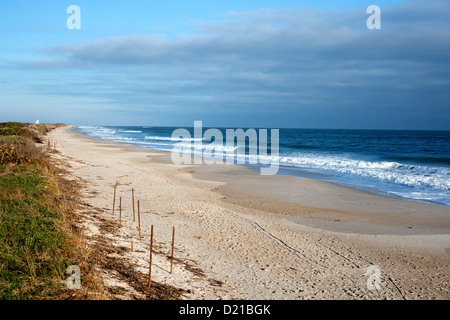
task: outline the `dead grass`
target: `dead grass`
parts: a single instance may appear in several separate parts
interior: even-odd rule
[[[120,256],[130,250],[130,248],[115,246],[107,235],[115,234],[120,227],[117,222],[106,219],[101,216],[102,209],[96,208],[85,202],[81,194],[84,187],[83,183],[72,179],[66,179],[71,174],[64,168],[68,165],[62,161],[52,160],[48,167],[55,180],[55,190],[59,190],[58,200],[60,204],[62,214],[66,217],[71,217],[70,222],[66,226],[66,232],[71,235],[73,248],[72,257],[81,270],[82,290],[66,293],[66,299],[85,299],[108,300],[121,299],[126,293],[123,288],[106,286],[103,274],[112,272],[122,281],[134,288],[140,294],[133,296],[133,299],[164,300],[176,300],[181,299],[185,291],[172,286],[152,281],[152,286],[148,289],[148,275],[135,270],[135,265],[131,264],[129,260]],[[83,235],[83,218],[95,221],[99,227],[100,233],[96,235],[87,237]]]

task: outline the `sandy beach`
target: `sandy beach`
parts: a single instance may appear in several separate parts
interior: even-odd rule
[[[68,170],[67,178],[78,182],[82,185],[84,209],[80,211],[81,222],[88,244],[101,236],[111,240],[115,246],[134,249],[123,250],[121,257],[129,261],[137,273],[148,275],[150,231],[153,224],[155,245],[151,280],[185,290],[184,299],[290,299],[450,299],[450,211],[448,206],[389,198],[325,182],[281,175],[261,176],[258,172],[239,165],[173,165],[168,153],[121,143],[91,138],[75,131],[73,126],[64,126],[51,131],[47,136],[54,144],[57,152],[51,154],[53,161]],[[123,299],[141,298],[141,294],[130,279],[115,271],[106,269],[100,271],[107,286],[121,288],[119,297]],[[141,239],[138,232],[137,209],[133,220],[132,188],[136,199],[140,201]],[[172,232],[175,226],[174,270],[170,275],[170,263]],[[113,215],[113,190],[117,181],[116,206]],[[122,221],[119,216],[119,198],[122,202]],[[378,279],[379,288],[367,285]],[[119,223],[119,227],[108,229],[106,225]],[[375,278],[373,266],[379,271],[379,278]]]

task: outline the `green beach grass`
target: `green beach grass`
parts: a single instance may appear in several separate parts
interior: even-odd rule
[[[0,299],[7,300],[67,298],[67,288],[64,281],[68,276],[64,273],[69,265],[75,264],[77,247],[73,245],[73,236],[70,218],[61,208],[60,193],[51,165],[47,162],[45,154],[46,149],[44,145],[36,142],[42,142],[41,138],[50,128],[46,125],[34,125],[12,122],[0,124]]]

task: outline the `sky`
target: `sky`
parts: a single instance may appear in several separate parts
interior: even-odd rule
[[[386,129],[450,130],[450,0],[409,1],[405,0],[291,1],[287,0],[149,1],[139,0],[121,1],[103,0],[39,1],[17,0],[0,3],[0,121],[63,123],[82,125],[191,126],[199,119],[208,127]],[[380,29],[369,29],[366,22],[371,15],[366,9],[375,3],[380,9]],[[66,10],[71,4],[80,7],[80,29],[69,29],[66,22],[72,16]]]

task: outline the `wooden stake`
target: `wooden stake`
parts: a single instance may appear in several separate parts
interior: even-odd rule
[[[153,224],[151,227],[151,234],[150,251],[150,255],[149,272],[149,285],[148,283],[149,289],[151,286],[151,279],[152,263],[152,259],[153,243]]]
[[[137,201],[138,207],[138,222],[139,236],[140,241],[141,239],[141,234],[140,219],[140,205],[139,200]]]
[[[118,184],[118,181],[117,181],[114,187],[114,191],[113,206],[113,216],[115,212],[115,208],[116,192],[116,188]]]
[[[172,245],[171,263],[170,275],[171,273],[172,275],[173,268],[173,264],[174,252],[174,248],[175,232],[175,227],[173,227]]]
[[[132,195],[133,211],[133,222],[135,222],[135,208],[134,193],[134,189],[132,189]]]
[[[121,220],[122,214],[122,209],[121,205],[122,201],[121,200],[121,196],[120,199],[120,203],[119,207],[120,215],[120,225],[122,225],[121,222],[122,218]]]

